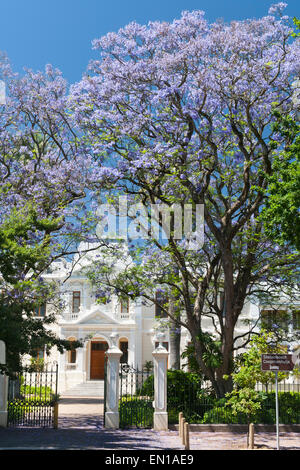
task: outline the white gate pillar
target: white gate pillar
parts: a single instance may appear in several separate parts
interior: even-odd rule
[[[114,429],[119,429],[119,370],[120,358],[123,354],[121,350],[116,346],[117,335],[111,335],[112,342],[112,346],[106,351],[107,361],[106,386],[106,403],[105,424],[105,428]]]
[[[5,427],[7,426],[7,410],[8,390],[8,377],[4,374],[0,373],[0,426]],[[6,349],[5,344],[1,339],[0,341],[0,364],[6,364]]]
[[[154,430],[168,430],[168,424],[167,401],[167,363],[169,352],[162,346],[161,341],[158,347],[154,350],[152,354],[154,359]]]

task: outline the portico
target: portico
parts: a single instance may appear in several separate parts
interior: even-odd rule
[[[121,362],[129,362],[134,366],[136,362],[136,347],[135,340],[137,336],[136,331],[137,326],[132,319],[118,319],[104,311],[99,305],[94,310],[81,315],[79,318],[71,322],[62,320],[59,325],[60,327],[60,335],[64,338],[70,340],[79,340],[83,341],[83,347],[76,349],[73,354],[66,352],[59,357],[59,389],[63,391],[83,382],[102,380],[104,379],[104,373],[105,353],[111,345],[110,335],[113,333],[118,337],[118,345],[122,352]]]

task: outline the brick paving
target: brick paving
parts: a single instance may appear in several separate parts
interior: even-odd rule
[[[0,428],[0,450],[24,449],[37,450],[136,450],[172,450],[183,451],[184,448],[176,430],[160,432],[149,429],[113,430],[103,429],[103,401],[91,398],[72,398],[64,398],[60,401],[58,429],[22,428]],[[227,432],[190,432],[190,450],[246,450],[247,433]],[[255,434],[255,450],[276,450],[276,434],[272,432],[260,432]],[[280,433],[280,449],[285,450],[300,450],[300,433]]]

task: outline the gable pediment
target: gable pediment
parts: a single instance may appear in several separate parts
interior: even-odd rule
[[[102,324],[100,325],[118,324],[119,322],[117,321],[109,315],[97,308],[96,310],[85,315],[81,317],[80,318],[78,322],[80,324]]]

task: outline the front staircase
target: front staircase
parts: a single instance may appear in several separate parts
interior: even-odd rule
[[[99,380],[95,381],[89,381],[81,383],[59,394],[63,397],[98,397],[103,398],[104,396],[104,380]]]

